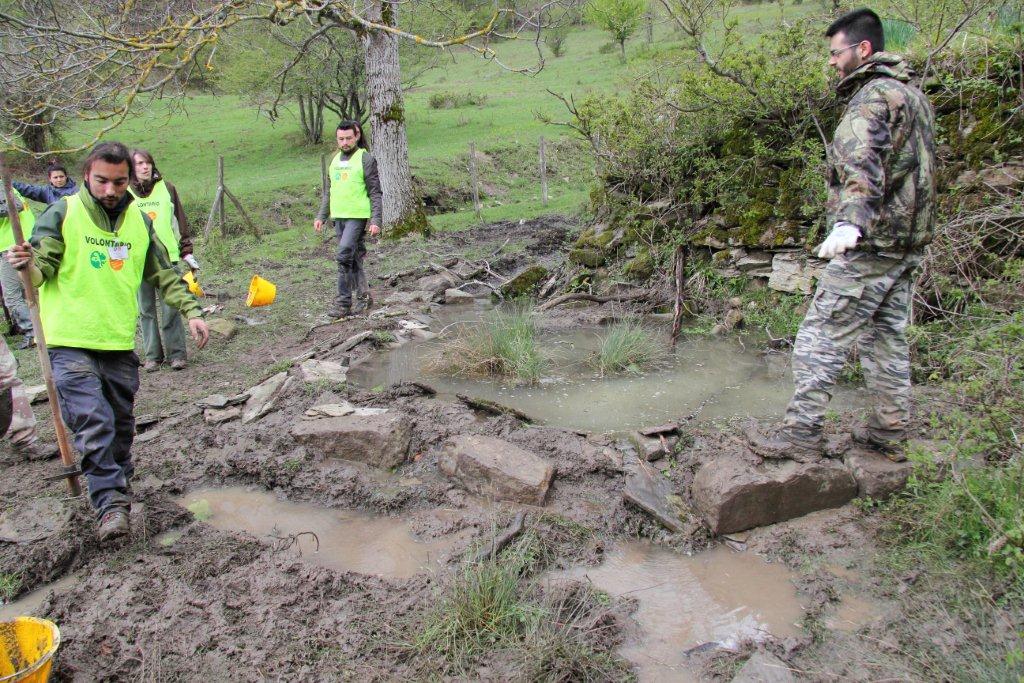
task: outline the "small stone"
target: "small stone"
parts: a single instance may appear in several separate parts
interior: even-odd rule
[[[882,454],[865,448],[855,447],[848,450],[845,455],[845,463],[852,473],[858,485],[859,496],[883,500],[898,492],[904,488],[913,469],[912,463],[908,462],[894,463]]]
[[[494,437],[479,435],[458,435],[449,440],[444,446],[438,465],[443,474],[457,481],[468,491],[495,499],[543,506],[554,472],[552,465],[537,455],[511,443]]]
[[[678,440],[675,436],[664,437],[664,435],[655,436],[651,437],[645,436],[640,432],[634,432],[630,434],[630,440],[636,449],[638,457],[647,462],[658,460],[671,454],[673,447]]]
[[[332,361],[325,361],[314,359],[310,359],[302,363],[299,367],[299,375],[302,380],[308,382],[317,382],[324,380],[335,383],[345,383],[347,380],[347,368],[339,363]]]
[[[340,417],[354,413],[357,408],[350,403],[346,401],[341,403],[323,404],[314,405],[305,411],[304,415],[309,418],[330,417]]]
[[[242,409],[237,406],[222,408],[208,408],[204,410],[203,415],[205,421],[210,424],[221,424],[231,420],[240,418],[242,414]]]
[[[683,530],[688,513],[682,498],[674,492],[671,482],[647,464],[639,463],[628,476],[622,498],[642,509],[671,531],[678,532]]]
[[[733,679],[731,683],[794,683],[795,679],[790,668],[778,658],[766,652],[757,652],[749,658]]]
[[[259,419],[271,411],[278,397],[289,383],[290,379],[286,372],[280,372],[266,380],[249,391],[250,398],[245,402],[241,418],[244,425]]]
[[[29,400],[30,404],[35,404],[49,401],[46,386],[47,385],[35,385],[31,386],[26,386],[24,389],[25,393]]]
[[[444,302],[447,304],[460,304],[471,303],[475,300],[474,296],[460,289],[447,289],[444,294]]]
[[[226,339],[231,339],[237,332],[237,324],[229,320],[221,318],[207,318],[206,323],[210,330]]]
[[[390,295],[385,299],[384,303],[388,305],[409,305],[417,303],[430,303],[433,297],[433,293],[426,291],[414,291],[410,292],[396,292]]]
[[[424,329],[412,329],[408,331],[411,338],[416,340],[423,341],[431,340],[437,337],[437,333]]]
[[[812,291],[812,276],[805,272],[806,259],[800,252],[781,252],[776,254],[772,262],[772,271],[767,286],[778,291],[789,292],[800,292],[808,294]]]

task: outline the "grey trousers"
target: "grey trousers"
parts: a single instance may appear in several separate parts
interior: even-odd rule
[[[9,312],[14,323],[20,328],[23,333],[32,333],[32,325],[30,313],[25,300],[22,284],[17,271],[7,260],[5,251],[0,256],[0,288],[2,288],[3,301]]]
[[[186,337],[180,313],[177,309],[167,305],[159,296],[155,288],[143,280],[138,293],[139,318],[143,341],[144,355],[146,360],[156,361],[186,359]]]
[[[359,294],[366,281],[363,265],[366,250],[363,238],[367,219],[334,219],[335,232],[338,238],[337,262],[339,270],[337,303],[345,308],[351,306],[353,293]]]

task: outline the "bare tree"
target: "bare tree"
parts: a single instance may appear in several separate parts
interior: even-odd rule
[[[529,35],[537,44],[537,62],[518,69],[502,63],[491,44],[492,38],[517,39],[521,27],[539,26],[546,11],[560,0],[545,0],[526,9],[504,8],[482,0],[473,7],[490,7],[485,19],[468,26],[458,25],[434,35],[422,35],[403,27],[399,19],[404,0],[368,0],[363,4],[344,0],[173,0],[156,4],[116,0],[80,0],[74,4],[52,0],[7,0],[0,8],[0,118],[24,126],[47,125],[60,120],[102,121],[89,145],[120,124],[141,99],[166,95],[202,55],[205,68],[212,68],[220,35],[245,22],[271,22],[281,26],[300,21],[320,29],[354,31],[363,44],[373,142],[389,198],[384,207],[384,222],[388,227],[426,224],[414,198],[409,166],[398,48],[400,40],[439,50],[465,49],[504,68],[524,72],[537,71],[543,64],[538,31],[531,29]],[[0,130],[0,141],[6,147],[34,154],[8,127]],[[422,0],[419,4],[439,3],[438,14],[451,12],[440,0]]]

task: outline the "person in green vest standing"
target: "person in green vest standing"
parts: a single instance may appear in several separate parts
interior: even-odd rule
[[[172,265],[166,249],[155,233],[152,221],[133,204],[134,198],[127,190],[135,175],[128,148],[119,142],[101,142],[83,161],[83,188],[76,194],[56,201],[38,217],[31,241],[10,247],[7,260],[18,270],[29,269],[33,285],[38,287],[41,324],[47,342],[61,413],[74,438],[92,504],[98,513],[100,542],[128,534],[133,468],[131,449],[135,428],[134,399],[139,386],[139,360],[134,351],[139,289],[144,280],[158,288],[164,301],[184,314],[199,349],[205,346],[210,334],[198,303]]]
[[[135,177],[128,190],[135,199],[134,204],[151,219],[155,233],[167,251],[173,268],[181,273],[181,260],[191,261],[192,245],[186,217],[181,205],[176,188],[159,173],[152,155],[144,149],[133,149],[131,153]],[[144,354],[143,369],[148,372],[155,372],[166,359],[173,370],[182,370],[187,366],[186,340],[181,318],[177,310],[158,298],[156,288],[144,280],[139,291],[139,308]]]
[[[33,346],[33,333],[31,317],[25,300],[21,281],[17,273],[11,265],[4,258],[0,262],[0,287],[2,291],[3,301],[9,313],[14,327],[25,337],[17,347],[23,349]],[[14,245],[14,237],[10,218],[11,208],[7,206],[5,199],[0,192],[0,252],[4,253]],[[15,189],[14,196],[17,205],[13,210],[19,215],[22,229],[27,239],[31,234],[34,223],[34,214],[22,195]]]
[[[339,242],[337,256],[339,275],[337,297],[327,314],[334,318],[344,317],[352,312],[353,290],[359,291],[365,280],[363,261],[365,256],[364,231],[373,236],[379,235],[382,211],[382,192],[376,162],[366,146],[359,123],[355,121],[343,121],[337,126],[336,139],[339,151],[332,160],[328,169],[327,186],[314,226],[317,233],[321,232],[328,216],[333,222]]]

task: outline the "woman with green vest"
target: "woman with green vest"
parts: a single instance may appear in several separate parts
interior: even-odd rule
[[[134,401],[139,385],[139,360],[134,351],[138,309],[138,292],[143,280],[159,289],[162,299],[184,314],[199,349],[205,345],[210,335],[198,303],[174,268],[150,218],[133,205],[134,198],[126,191],[135,174],[128,149],[121,143],[103,142],[84,159],[83,186],[79,193],[54,202],[37,219],[31,241],[11,246],[7,260],[18,270],[28,269],[33,285],[39,288],[39,308],[61,412],[82,458],[81,467],[87,481],[90,501],[98,514],[100,542],[129,533],[133,465],[131,451],[135,430]]]
[[[10,315],[14,325],[24,336],[23,342],[17,348],[29,348],[33,343],[33,332],[31,318],[25,299],[20,278],[14,268],[3,258],[0,262],[0,287],[2,291],[3,301]],[[12,206],[8,207],[5,199],[0,192],[0,246],[1,258],[15,244],[10,216]],[[17,206],[13,209],[19,215],[22,229],[27,240],[31,234],[34,223],[34,214],[23,197],[15,189],[14,196]]]
[[[382,203],[382,192],[375,160],[367,149],[359,123],[355,121],[341,121],[336,132],[336,139],[339,150],[331,162],[328,170],[327,183],[318,215],[314,221],[314,228],[319,234],[328,216],[332,219],[339,240],[337,258],[339,271],[338,294],[328,315],[335,318],[351,314],[353,289],[358,293],[366,280],[362,261],[365,255],[364,231],[373,236],[380,234]],[[367,306],[369,301],[367,290]]]
[[[155,233],[167,250],[173,267],[180,271],[180,261],[192,254],[192,246],[186,218],[175,187],[160,174],[150,153],[143,149],[133,149],[131,153],[135,177],[128,191],[136,198],[134,204],[151,219]],[[143,281],[139,291],[139,309],[145,361],[142,368],[148,372],[156,371],[163,360],[168,360],[172,369],[183,370],[187,364],[185,332],[178,311],[158,298],[156,288]]]

